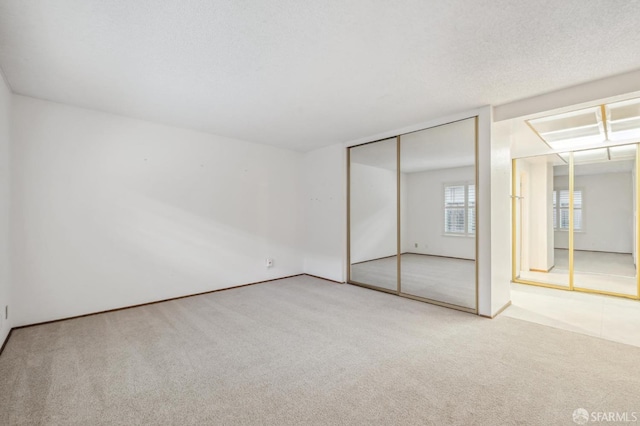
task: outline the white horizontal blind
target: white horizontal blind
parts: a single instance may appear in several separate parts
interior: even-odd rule
[[[562,229],[569,229],[569,203],[570,199],[568,190],[559,190],[559,219],[560,217],[559,228]]]
[[[553,191],[554,197],[553,205],[554,211],[554,228],[562,230],[569,230],[569,217],[570,195],[569,190],[562,189],[560,190]],[[583,230],[583,214],[582,207],[583,203],[582,198],[582,190],[574,190],[574,230]]]
[[[574,230],[582,230],[583,228],[582,203],[582,190],[574,190]]]
[[[445,207],[445,232],[463,234],[465,233],[465,185],[456,185],[454,186],[446,186],[445,189],[444,203]]]
[[[476,205],[475,184],[454,184],[452,185],[446,185],[444,189],[444,223],[445,233],[451,234],[470,235],[475,234],[475,217]]]

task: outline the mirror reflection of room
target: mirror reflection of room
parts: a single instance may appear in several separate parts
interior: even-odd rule
[[[574,234],[574,287],[626,295],[635,295],[637,291],[635,252],[635,204],[636,145],[621,146],[574,152]],[[559,237],[556,246],[566,247],[569,243],[563,234]],[[568,180],[568,176],[558,177],[558,182],[563,184]]]
[[[640,296],[640,284],[637,273],[638,229],[638,204],[637,145],[640,138],[640,98],[614,100],[569,111],[545,114],[513,125],[527,131],[520,132],[518,137],[521,157],[513,161],[513,278],[518,282],[635,298]],[[535,152],[547,154],[551,151],[558,154],[527,157]],[[553,172],[549,171],[549,164],[553,164]]]
[[[475,142],[475,119],[469,119],[401,136],[401,269],[401,293],[471,309],[476,307],[476,272],[475,268],[476,248],[475,235],[476,231],[475,208],[476,191]]]
[[[396,292],[398,284],[397,279],[397,138],[385,140],[354,147],[350,149],[350,261],[350,281]]]
[[[519,159],[515,162],[516,214],[516,253],[515,257],[517,276],[520,280],[542,283],[570,288],[568,240],[570,218],[569,207],[570,197],[567,177],[569,173],[569,160],[567,156],[553,154]],[[574,197],[574,204],[579,201],[579,197]]]
[[[570,258],[573,254],[573,289],[631,296],[637,295],[636,228],[636,145],[632,144],[558,154],[521,158],[515,161],[516,226],[515,252],[516,280],[521,281],[570,288]],[[570,167],[571,155],[573,155],[573,198],[570,193],[571,182]],[[573,250],[571,253],[570,234],[571,218],[573,223]]]

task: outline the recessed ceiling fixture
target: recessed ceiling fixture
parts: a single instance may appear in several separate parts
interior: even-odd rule
[[[627,145],[615,146],[577,151],[574,152],[574,164],[609,161],[631,160],[635,159],[636,151],[636,144],[631,144]],[[557,154],[561,157],[565,164],[569,163],[570,154],[566,152]]]
[[[607,123],[609,130],[609,139],[613,141],[624,141],[632,139],[640,140],[640,99],[629,100],[605,105],[607,119]]]
[[[640,98],[608,104],[605,104],[570,112],[534,119],[526,121],[530,128],[546,143],[554,150],[565,151],[594,146],[608,142],[640,142]]]

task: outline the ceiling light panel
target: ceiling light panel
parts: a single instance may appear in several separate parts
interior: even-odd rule
[[[600,143],[605,141],[606,137],[602,120],[601,106],[589,108],[537,119],[530,120],[529,123],[542,139],[554,149],[560,150],[565,149],[573,149],[596,143]]]
[[[607,105],[605,106],[607,117],[607,121],[609,132],[609,139],[613,141],[640,140],[640,99],[633,99]]]

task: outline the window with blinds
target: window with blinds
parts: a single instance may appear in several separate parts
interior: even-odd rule
[[[570,200],[570,194],[568,189],[559,189],[553,191],[553,213],[554,229],[559,230],[569,230]],[[579,231],[583,229],[583,195],[582,190],[574,190],[574,230]]]
[[[447,184],[444,188],[444,234],[466,235],[473,236],[476,228],[475,221],[476,201],[475,184]]]

